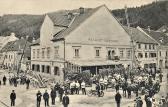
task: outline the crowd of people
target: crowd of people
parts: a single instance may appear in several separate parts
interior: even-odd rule
[[[117,107],[120,107],[120,105],[122,97],[128,98],[129,99],[133,97],[133,92],[136,99],[135,100],[136,107],[142,107],[144,103],[143,102],[141,96],[145,94],[145,98],[144,98],[146,105],[146,107],[152,107],[152,105],[159,105],[157,104],[163,105],[167,103],[168,103],[168,93],[166,97],[162,96],[162,97],[159,101],[159,103],[156,103],[156,99],[154,99],[154,95],[160,91],[160,84],[163,80],[162,81],[163,76],[162,72],[160,69],[156,70],[156,68],[149,68],[147,69],[136,69],[133,71],[122,71],[118,72],[114,71],[109,72],[108,75],[92,75],[91,80],[91,90],[95,90],[97,94],[95,94],[99,97],[104,97],[102,96],[101,96],[101,92],[108,89],[108,88],[112,89],[111,88],[116,90],[115,100],[117,105]],[[69,101],[70,100],[68,96],[68,94],[73,95],[80,95],[78,94],[86,95],[88,94],[88,90],[86,90],[86,88],[88,84],[83,80],[78,80],[76,79],[72,80],[68,80],[67,78],[67,80],[61,83],[57,83],[53,86],[51,86],[51,89],[50,94],[47,90],[42,94],[39,90],[36,95],[37,99],[37,107],[40,107],[41,103],[41,99],[43,98],[45,103],[45,107],[47,107],[50,105],[49,102],[50,97],[51,99],[51,104],[55,106],[56,102],[55,104],[56,97],[60,99],[58,100],[65,106],[63,107],[68,107]],[[26,85],[26,89],[29,89],[29,84],[30,86],[31,81],[29,78],[24,75],[22,75],[18,77],[14,75],[12,77],[10,74],[8,78],[4,75],[1,83],[1,79],[0,82],[0,87],[2,83],[5,86],[8,79],[11,86],[17,87],[18,84],[23,85],[27,84]],[[15,106],[16,94],[14,90],[12,90],[12,92],[10,96],[11,102],[11,106]],[[122,96],[119,91],[119,90],[123,91]]]

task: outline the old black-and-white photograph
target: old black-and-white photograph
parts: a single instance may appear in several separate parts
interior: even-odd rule
[[[168,107],[168,0],[0,0],[0,107]]]

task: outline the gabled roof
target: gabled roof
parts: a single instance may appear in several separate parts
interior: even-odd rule
[[[142,28],[141,28],[143,31],[154,39],[159,43],[162,45],[168,45],[168,36],[164,33],[157,31],[150,30],[150,31],[146,29]]]
[[[16,40],[16,41],[9,42],[2,48],[1,52],[14,51],[19,51],[20,49],[24,49],[24,48],[26,41],[27,40],[21,39],[20,40]],[[29,50],[30,49],[29,45],[30,47],[30,43],[28,42],[27,41],[26,50]]]
[[[70,25],[65,29],[64,29],[60,32],[54,35],[53,39],[51,40],[55,41],[58,40],[63,39],[71,32],[74,30],[82,23],[93,14],[101,7],[103,6],[98,6],[100,7],[97,7],[93,9],[85,9],[84,13],[82,14],[78,14],[74,15],[73,20],[72,18],[72,22],[70,22]]]
[[[136,28],[130,27],[129,29],[127,26],[123,26],[123,27],[127,32],[131,37],[132,35],[132,39],[137,42],[140,43],[145,43],[148,44],[146,43],[151,44],[156,44],[158,43],[149,37],[147,35]]]
[[[156,31],[159,31],[165,33],[167,33],[168,31],[168,27],[165,25],[163,26]]]

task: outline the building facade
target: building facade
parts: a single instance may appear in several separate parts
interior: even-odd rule
[[[129,33],[133,40],[134,50],[134,55],[135,55],[134,59],[134,63],[136,67],[149,68],[157,67],[158,63],[157,58],[158,60],[158,42],[157,42],[151,38],[149,37],[143,32],[137,28],[128,27],[124,27],[127,32]]]
[[[157,58],[158,68],[167,68],[168,66],[168,36],[164,33],[160,31],[154,31],[149,29],[151,28],[146,29],[140,28],[141,27],[137,28],[149,37],[156,41],[158,43],[157,54]]]
[[[3,47],[1,51],[4,57],[3,62],[3,66],[8,69],[13,70],[17,70],[19,66],[21,70],[25,70],[28,69],[28,64],[30,67],[30,43],[23,38],[18,40],[10,42],[9,42]],[[21,63],[21,65],[18,64]]]
[[[46,75],[53,76],[60,79],[62,78],[66,70],[73,72],[80,72],[88,70],[93,74],[99,73],[99,70],[103,68],[112,68],[119,64],[128,65],[132,65],[132,49],[130,36],[128,34],[116,19],[111,14],[107,7],[103,5],[93,9],[89,9],[81,8],[75,11],[69,11],[66,15],[66,12],[62,12],[54,17],[54,16],[50,15],[46,15],[46,16],[42,25],[40,33],[40,38],[33,43],[31,47],[31,66],[33,71],[37,71],[42,73]]]
[[[15,33],[11,33],[11,35],[9,36],[0,36],[0,50],[9,42],[14,41],[19,39],[15,36]],[[1,66],[4,59],[3,55],[0,51],[0,64]]]

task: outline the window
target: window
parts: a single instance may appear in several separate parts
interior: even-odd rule
[[[143,54],[142,53],[138,53],[138,58],[143,58]]]
[[[51,70],[50,66],[46,66],[47,73],[50,74],[52,72],[50,72]]]
[[[146,54],[145,52],[145,58],[149,57],[148,56],[147,52]]]
[[[160,58],[162,55],[161,50],[160,52]]]
[[[54,67],[54,75],[58,75],[59,76],[60,75],[59,68],[58,67]]]
[[[131,50],[127,50],[126,58],[130,59],[131,57]]]
[[[33,49],[33,60],[35,57],[35,49]]]
[[[42,72],[43,74],[45,70],[45,66],[43,65],[41,66]]]
[[[39,58],[40,50],[41,49],[37,49],[37,58]]]
[[[166,56],[168,56],[167,50],[166,52]]]
[[[75,58],[79,57],[80,51],[79,51],[81,47],[82,46],[72,46],[72,47],[74,51],[74,57],[77,57]]]
[[[155,49],[155,45],[153,45],[153,49]]]
[[[47,46],[47,58],[50,58],[50,51],[51,51],[49,46],[48,48]]]
[[[149,53],[149,57],[154,58],[156,57],[156,53]]]
[[[100,55],[100,50],[98,49],[96,49],[96,57],[99,57]]]
[[[75,57],[79,57],[79,49],[75,49]]]
[[[151,44],[149,44],[149,49],[151,49]]]
[[[124,56],[124,52],[122,48],[120,51],[120,58],[123,58]]]
[[[138,49],[141,49],[141,44],[138,44]]]
[[[54,58],[57,58],[59,55],[59,47],[54,47]]]
[[[42,58],[45,58],[45,48],[42,48]]]
[[[147,44],[145,44],[145,49],[147,49]]]
[[[34,72],[35,68],[35,65],[33,63],[32,65],[32,69]]]
[[[95,52],[96,56],[96,57],[100,57],[100,48],[102,47],[95,47],[95,50],[96,54]]]

